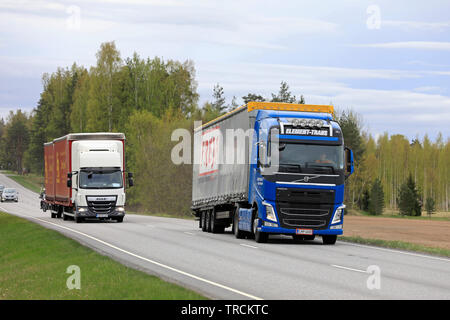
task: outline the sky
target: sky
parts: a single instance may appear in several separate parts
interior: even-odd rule
[[[251,92],[269,98],[278,91],[281,81],[287,81],[294,96],[304,95],[307,104],[332,104],[339,110],[352,109],[361,115],[365,130],[376,136],[384,133],[405,135],[410,139],[428,134],[434,140],[440,131],[445,141],[450,135],[450,1],[398,1],[331,0],[313,1],[285,0],[281,1],[231,0],[224,1],[206,0],[96,0],[70,1],[24,0],[0,0],[0,117],[6,117],[10,110],[21,109],[30,112],[36,107],[42,88],[42,74],[54,72],[57,67],[69,67],[75,62],[88,68],[96,63],[96,53],[103,42],[114,41],[124,59],[136,52],[143,58],[156,56],[183,61],[190,59],[195,65],[200,105],[212,98],[213,86],[218,83],[223,87],[228,104],[234,95],[241,104],[241,97]]]

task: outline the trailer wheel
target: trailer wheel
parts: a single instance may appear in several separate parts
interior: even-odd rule
[[[239,229],[239,206],[236,206],[235,212],[233,218],[233,232],[236,238],[238,239],[242,239],[246,236],[245,235],[244,231],[240,230]]]
[[[207,216],[206,211],[201,211],[201,219],[202,223],[201,224],[201,228],[203,232],[207,232]]]
[[[56,218],[56,214],[57,215],[54,211],[51,211],[51,218]]]
[[[223,233],[225,228],[224,227],[223,225],[217,223],[216,218],[216,213],[215,209],[212,209],[211,212],[211,232],[214,233]]]
[[[68,216],[64,213],[62,215],[63,221],[67,221],[68,220]]]
[[[328,245],[333,245],[335,244],[337,239],[337,235],[324,235],[322,236],[323,244]]]
[[[206,230],[207,232],[211,232],[211,210],[207,210],[206,213]]]

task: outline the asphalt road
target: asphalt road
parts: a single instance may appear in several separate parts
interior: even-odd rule
[[[333,246],[322,245],[321,239],[296,243],[287,237],[271,238],[269,243],[259,244],[253,240],[237,239],[228,232],[224,234],[213,234],[201,232],[196,221],[179,219],[133,215],[127,215],[122,223],[94,221],[78,224],[71,220],[52,219],[49,212],[43,213],[39,208],[38,196],[0,173],[0,184],[19,189],[19,203],[0,203],[0,210],[25,218],[62,233],[88,246],[125,264],[197,291],[213,299],[444,299],[450,299],[450,259],[401,251],[348,243],[339,241]]]

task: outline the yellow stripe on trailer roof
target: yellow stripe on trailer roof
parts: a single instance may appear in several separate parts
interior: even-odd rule
[[[327,113],[334,114],[334,109],[332,105],[319,105],[301,104],[297,104],[277,102],[260,102],[252,101],[247,103],[247,108],[248,112],[255,110],[272,110],[287,111],[310,112]]]
[[[250,112],[254,110],[269,110],[288,111],[311,112],[326,113],[330,113],[334,116],[334,107],[331,105],[319,105],[301,104],[297,104],[277,102],[261,102],[251,101],[246,104],[236,108],[231,111],[220,116],[206,123],[201,126],[194,129],[194,131],[197,131],[230,115],[247,107],[247,112]]]

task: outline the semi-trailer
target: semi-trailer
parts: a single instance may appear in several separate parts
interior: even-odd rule
[[[321,236],[324,244],[335,244],[338,235],[343,235],[344,205],[344,187],[346,178],[353,173],[353,152],[345,147],[342,130],[335,119],[333,106],[279,103],[275,102],[250,102],[194,130],[194,154],[192,196],[192,211],[199,221],[199,227],[206,232],[219,233],[232,225],[232,231],[237,238],[254,237],[257,242],[266,242],[271,234],[292,235],[294,239],[312,240],[317,236]]]
[[[52,219],[62,217],[66,221],[70,216],[78,223],[87,218],[110,219],[122,222],[125,215],[125,188],[127,179],[129,186],[133,185],[132,173],[125,174],[125,135],[121,133],[71,133],[44,144],[44,181],[45,191],[42,195],[41,208],[44,212],[50,210]]]

